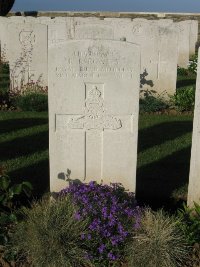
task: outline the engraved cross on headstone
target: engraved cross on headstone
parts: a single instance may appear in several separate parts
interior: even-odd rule
[[[98,173],[99,177],[97,178],[102,178],[103,164],[102,158],[103,156],[103,134],[105,130],[119,130],[122,126],[122,121],[117,117],[113,115],[107,115],[104,106],[104,100],[102,95],[103,91],[103,84],[96,84],[91,86],[91,84],[86,84],[86,95],[84,111],[84,115],[66,115],[62,114],[56,115],[56,121],[58,125],[60,120],[64,121],[64,128],[70,131],[73,130],[80,130],[84,131],[85,139],[84,147],[85,153],[85,170],[84,179],[89,178],[94,179],[94,175],[96,176]]]
[[[30,63],[28,63],[28,82],[32,82],[30,81],[34,80],[36,71],[32,69],[32,66],[31,68]]]
[[[161,53],[159,50],[157,60],[153,61],[155,60],[152,60],[151,63],[155,63],[157,66],[157,79],[161,78],[160,77],[160,73],[161,67],[162,64],[166,64],[168,62],[164,60],[161,60]]]

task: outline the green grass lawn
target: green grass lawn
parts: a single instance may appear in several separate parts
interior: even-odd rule
[[[49,186],[49,177],[48,132],[48,113],[20,112],[0,112],[0,165],[4,166],[13,180],[19,182],[19,181],[28,180],[33,184],[35,196],[39,196],[48,190]]]
[[[174,116],[164,115],[140,115],[139,126],[138,151],[137,186],[137,198],[144,201],[146,203],[154,206],[171,205],[171,195],[174,190],[180,187],[188,182],[190,161],[191,145],[192,121],[193,120],[192,116],[186,115],[178,115]]]
[[[152,205],[161,206],[169,201],[172,191],[184,184],[188,181],[191,142],[192,122],[192,116],[186,115],[141,115],[139,121],[138,161],[137,180],[137,197],[139,200]],[[48,113],[18,112],[0,112],[0,165],[3,165],[13,180],[18,182],[23,180],[27,180],[31,181],[34,187],[34,195],[39,196],[48,191],[49,187],[48,132]]]
[[[196,75],[194,74],[189,74],[188,76],[184,76],[180,75],[177,76],[177,81],[176,86],[177,90],[183,88],[187,86],[195,85],[196,83]]]

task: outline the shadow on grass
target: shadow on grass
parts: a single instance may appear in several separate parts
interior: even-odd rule
[[[36,126],[38,126],[49,123],[48,122],[48,118],[18,118],[14,119],[9,119],[0,121],[0,134],[7,133],[18,130],[23,129],[30,128]]]
[[[26,156],[32,154],[36,152],[40,152],[45,150],[48,149],[48,131],[43,132],[32,135],[30,135],[23,137],[17,138],[11,141],[1,143],[0,148],[1,146],[1,150],[0,159],[1,161],[5,161],[11,159],[17,158],[22,156]]]
[[[137,172],[136,195],[138,202],[144,204],[149,205],[154,208],[161,208],[162,206],[168,208],[173,208],[172,203],[171,196],[173,191],[188,182],[190,161],[191,147],[187,147],[160,160],[144,166],[138,168]]]
[[[192,79],[188,79],[178,80],[176,86],[177,89],[183,87],[193,85],[197,84],[196,83],[196,79],[194,78],[190,78]]]
[[[176,139],[176,138],[184,135],[184,134],[192,132],[193,122],[190,120],[186,121],[174,121],[157,124],[148,128],[146,128],[139,130],[138,141],[138,152],[141,152],[149,148],[153,147],[157,145],[160,145],[167,141]]]
[[[50,160],[46,159],[35,164],[22,168],[16,170],[8,173],[14,182],[15,183],[17,183],[28,180],[33,186],[33,197],[35,198],[39,198],[45,193],[49,192],[49,161]]]

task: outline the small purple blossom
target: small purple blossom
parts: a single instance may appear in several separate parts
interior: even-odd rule
[[[105,251],[103,250],[107,247],[103,244],[101,244],[101,245],[98,249],[99,253],[101,254]]]
[[[82,232],[81,237],[82,240],[85,239],[85,234],[83,233]]]
[[[92,238],[91,234],[88,234],[87,236],[88,240],[91,240]]]
[[[81,218],[81,216],[79,212],[76,212],[74,216],[76,220],[80,220]]]
[[[114,260],[113,261],[117,259],[117,257],[111,252],[108,253],[108,257],[110,260]]]
[[[81,239],[84,240],[84,244],[88,249],[88,257],[96,261],[101,262],[101,266],[107,266],[109,261],[116,261],[121,257],[122,250],[120,250],[129,235],[129,231],[127,225],[133,225],[134,229],[138,229],[140,225],[141,212],[139,206],[137,208],[134,194],[125,191],[121,184],[114,183],[110,186],[106,185],[100,185],[93,181],[88,184],[75,184],[71,183],[68,188],[61,191],[61,195],[70,194],[75,204],[78,208],[77,212],[75,213],[75,217],[77,220],[86,219],[90,222],[87,231],[81,235]]]

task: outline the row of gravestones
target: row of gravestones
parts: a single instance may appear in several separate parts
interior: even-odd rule
[[[48,17],[40,17],[36,18],[30,17],[14,17],[6,18],[0,17],[0,24],[1,57],[10,63],[11,89],[17,89],[31,81],[37,82],[39,85],[47,86],[48,82],[48,48],[56,44],[71,40],[86,39],[119,40],[138,44],[141,48],[141,68],[140,72],[141,84],[142,89],[151,89],[164,96],[173,95],[176,89],[177,69],[177,64],[181,67],[187,67],[189,62],[189,56],[195,53],[195,46],[198,34],[198,21],[190,20],[175,23],[171,20],[161,20],[132,19],[107,18],[103,19],[92,17],[85,18],[77,17],[59,17],[52,19]]]
[[[119,38],[118,40],[101,38],[90,38],[86,39],[84,34],[83,39],[70,38],[66,40],[52,42],[47,51],[47,29],[45,25],[39,25],[32,23],[14,24],[12,23],[6,26],[8,36],[12,37],[5,56],[14,54],[13,46],[16,50],[21,42],[23,52],[18,52],[25,69],[28,60],[29,72],[35,62],[35,72],[44,65],[48,70],[49,101],[50,169],[50,185],[51,191],[58,191],[66,186],[65,173],[68,168],[71,172],[69,180],[79,180],[86,183],[92,180],[105,183],[120,182],[129,190],[135,192],[136,184],[137,143],[138,127],[139,99],[141,66],[143,61],[144,46]],[[200,65],[198,71],[193,137],[188,203],[200,200],[200,180],[198,176],[200,172],[200,144],[199,140],[200,130],[200,97],[199,93],[200,79]],[[124,25],[128,26],[123,28],[125,34],[130,22],[118,21],[118,31]],[[105,25],[101,29],[96,26],[97,32],[104,34],[107,29]],[[133,31],[139,33],[144,28],[136,25]],[[171,40],[165,40],[163,48],[170,47]],[[145,43],[148,52],[152,51],[151,46]],[[24,60],[25,50],[31,54]],[[165,26],[166,31],[171,35],[171,30]],[[87,27],[91,28],[93,23],[86,23]],[[56,33],[59,32],[59,28],[55,23]],[[44,57],[49,59],[43,63]],[[85,25],[80,22],[79,26]],[[160,50],[160,57],[163,51]],[[18,67],[18,60],[15,66]],[[113,25],[112,20],[109,24]]]

